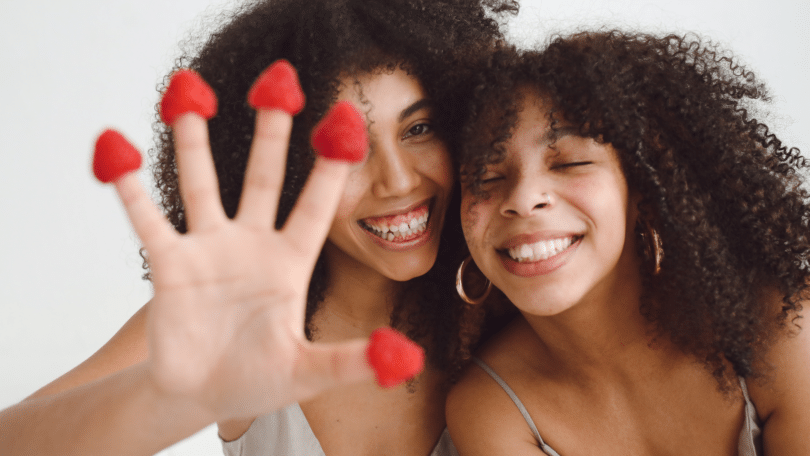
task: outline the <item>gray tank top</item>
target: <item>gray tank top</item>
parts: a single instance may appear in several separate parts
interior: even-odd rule
[[[275,413],[256,418],[248,430],[238,439],[228,442],[222,441],[224,455],[229,456],[326,456],[317,438],[314,434],[300,407],[297,403],[285,408]],[[446,428],[429,456],[459,456]]]
[[[762,456],[761,441],[761,431],[759,421],[754,405],[750,400],[746,384],[743,378],[739,378],[745,401],[745,420],[738,441],[738,456]],[[560,454],[544,442],[527,410],[514,392],[502,378],[489,366],[477,357],[473,357],[473,361],[495,380],[504,390],[515,404],[526,421],[538,443],[540,449],[549,456],[560,456]]]

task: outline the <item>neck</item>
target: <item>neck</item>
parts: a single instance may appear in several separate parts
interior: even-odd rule
[[[580,378],[603,378],[613,375],[618,378],[629,379],[649,375],[654,371],[671,366],[674,360],[681,358],[680,352],[676,350],[665,336],[656,337],[655,327],[642,316],[639,309],[641,289],[640,278],[637,273],[614,279],[597,287],[576,305],[557,315],[542,317],[524,314],[524,318],[538,338],[543,350],[552,360],[553,364]]]
[[[323,302],[313,318],[317,330],[315,338],[325,341],[333,341],[359,337],[368,337],[374,329],[389,325],[394,301],[404,284],[389,278],[357,262],[346,260],[346,255],[336,255],[331,251],[337,248],[327,242],[324,249],[326,257],[329,283]]]

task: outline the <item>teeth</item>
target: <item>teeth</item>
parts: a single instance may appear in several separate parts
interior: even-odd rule
[[[361,223],[367,230],[380,237],[389,241],[392,241],[398,237],[406,237],[426,231],[429,214],[425,213],[406,222],[403,222],[398,225],[382,225],[370,224],[363,222]]]
[[[569,237],[543,241],[532,244],[525,244],[509,249],[508,253],[511,258],[519,262],[534,262],[547,259],[561,252],[569,247],[574,242],[574,237]]]

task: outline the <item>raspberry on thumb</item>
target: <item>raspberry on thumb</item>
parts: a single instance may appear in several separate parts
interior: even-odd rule
[[[399,332],[391,328],[379,328],[372,333],[367,350],[367,358],[369,363],[375,371],[378,384],[383,387],[390,388],[414,377],[423,369],[425,355],[423,349],[418,345]]]

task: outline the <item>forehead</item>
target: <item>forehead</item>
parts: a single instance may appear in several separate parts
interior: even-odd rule
[[[341,77],[337,96],[339,100],[348,100],[360,106],[364,106],[371,109],[387,106],[398,106],[407,105],[425,97],[424,89],[418,80],[400,67],[393,70],[381,70],[361,74]]]
[[[508,150],[513,148],[522,149],[528,147],[534,148],[543,146],[550,142],[551,124],[550,111],[550,107],[547,101],[542,97],[528,90],[522,90],[520,94],[519,101],[517,118],[510,138],[506,144]]]

